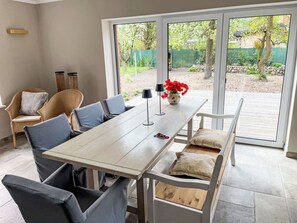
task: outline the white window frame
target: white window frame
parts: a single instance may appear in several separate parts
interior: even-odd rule
[[[116,64],[114,25],[131,23],[156,22],[157,26],[157,83],[163,83],[167,78],[168,73],[167,68],[167,24],[173,22],[177,22],[214,19],[218,18],[217,34],[222,30],[222,37],[220,42],[217,38],[217,47],[220,47],[220,54],[216,52],[216,71],[220,73],[216,75],[214,86],[213,113],[224,113],[225,89],[225,82],[226,72],[225,74],[227,52],[229,25],[229,19],[239,17],[259,16],[285,14],[292,14],[291,21],[289,39],[296,40],[296,35],[297,31],[296,24],[297,19],[296,14],[297,0],[290,2],[284,2],[264,4],[230,7],[201,10],[186,12],[171,13],[149,16],[144,16],[116,19],[108,19],[102,20],[102,29],[104,52],[107,93],[108,98],[118,93],[117,79],[118,77]],[[237,137],[237,141],[243,143],[274,147],[283,148],[286,138],[290,104],[293,85],[296,84],[294,80],[294,76],[296,56],[296,45],[293,41],[289,41],[286,64],[292,64],[289,68],[287,66],[283,87],[281,106],[277,136],[277,142]],[[220,128],[224,127],[222,122],[213,123],[214,127]],[[221,54],[221,60],[217,59]]]

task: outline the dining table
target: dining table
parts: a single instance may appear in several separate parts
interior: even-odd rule
[[[87,168],[88,184],[91,188],[96,188],[98,181],[96,171],[108,173],[132,179],[136,181],[137,206],[128,209],[138,215],[138,222],[143,223],[147,221],[147,183],[143,176],[146,171],[152,169],[156,164],[168,150],[175,138],[184,127],[187,127],[187,138],[186,142],[192,137],[193,131],[193,118],[195,115],[207,101],[207,99],[189,95],[184,95],[177,105],[172,105],[163,99],[161,104],[164,115],[157,115],[159,112],[159,97],[154,97],[148,100],[148,105],[144,102],[110,120],[103,123],[94,128],[43,153],[43,157],[54,160],[81,166]],[[147,118],[147,108],[149,111],[149,118],[154,124],[147,126],[143,124]],[[156,137],[158,133],[161,133],[168,137]]]

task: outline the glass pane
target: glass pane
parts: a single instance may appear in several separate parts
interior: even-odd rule
[[[188,84],[189,88],[189,94],[195,95],[198,98],[207,98],[209,100],[200,111],[203,112],[212,113],[212,109],[213,87],[215,71],[214,68],[215,60],[216,42],[217,20],[208,20],[206,21],[199,21],[175,23],[168,24],[168,72],[170,80],[177,80]],[[195,117],[194,122],[194,129],[198,129],[198,124],[199,120]],[[212,126],[210,120],[205,119],[206,127]]]
[[[238,124],[237,135],[243,137],[266,140],[275,141],[278,128],[278,123],[283,83],[286,66],[286,60],[290,22],[290,15],[280,15],[263,16],[240,18],[235,18],[230,20],[227,60],[226,76],[225,111],[226,113],[234,111],[238,102],[239,98],[244,98],[241,114]]]
[[[118,80],[119,91],[120,91],[126,101],[131,101],[132,98],[134,102],[133,104],[140,100],[138,96],[140,96],[144,88],[149,88],[153,89],[155,86],[157,78],[156,65],[156,22],[148,22],[144,23],[124,24],[114,26],[115,32],[115,41],[117,56]]]

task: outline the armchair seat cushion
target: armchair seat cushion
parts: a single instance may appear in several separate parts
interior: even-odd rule
[[[13,121],[11,122],[21,122],[19,123],[28,122],[41,121],[41,116],[30,116],[24,115],[20,115],[15,118],[11,120]]]
[[[222,148],[226,138],[227,134],[227,132],[221,130],[207,129],[198,129],[198,130],[194,135],[190,141],[190,144],[204,147],[218,149]]]

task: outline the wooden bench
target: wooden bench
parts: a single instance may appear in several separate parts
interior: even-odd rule
[[[214,169],[210,181],[195,179],[181,178],[172,176],[154,171],[147,171],[144,177],[149,178],[148,201],[148,217],[149,223],[162,223],[166,222],[175,223],[189,223],[193,222],[198,223],[207,223],[211,222],[216,206],[224,172],[228,159],[231,153],[231,162],[233,166],[235,165],[234,144],[235,146],[236,127],[243,101],[243,99],[240,99],[235,115],[213,115],[200,113],[196,115],[201,117],[200,128],[203,128],[204,117],[207,117],[219,119],[232,118],[232,121],[225,138],[224,144],[221,149],[214,149],[187,144],[183,151],[186,152],[211,155],[216,158]]]

